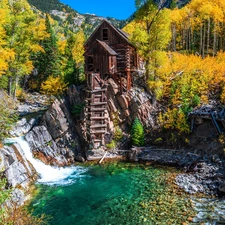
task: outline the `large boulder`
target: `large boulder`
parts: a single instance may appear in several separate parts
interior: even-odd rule
[[[54,139],[55,139],[63,135],[63,134],[69,130],[70,126],[70,124],[68,120],[69,119],[68,117],[69,113],[67,109],[65,107],[64,110],[66,110],[66,114],[62,109],[62,106],[64,102],[57,99],[56,99],[51,106],[46,112],[43,117],[42,121],[42,125],[43,125],[46,127],[53,138]]]
[[[29,144],[32,150],[33,154],[34,155],[46,164],[48,164],[58,166],[63,166],[68,165],[74,162],[74,151],[66,146],[62,145],[62,142],[59,138],[58,142],[54,140],[45,126],[36,126],[29,132],[25,135],[25,138]]]
[[[12,129],[12,130],[9,131],[9,134],[13,137],[18,137],[25,134],[31,130],[32,128],[36,123],[36,119],[33,118],[28,121],[27,122],[26,118],[22,118],[22,119],[18,121]]]

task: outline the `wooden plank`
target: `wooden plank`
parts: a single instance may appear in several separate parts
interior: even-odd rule
[[[91,90],[86,90],[87,92],[94,93],[107,91],[106,87],[105,89],[101,89]]]
[[[92,112],[95,111],[103,111],[107,108],[96,108],[90,107],[90,109]]]
[[[107,117],[90,117],[91,120],[103,120],[107,119]]]
[[[100,165],[106,156],[107,154],[107,150],[101,159],[100,159],[99,163]]]
[[[108,103],[106,102],[95,102],[90,104],[91,106],[100,105],[104,105]]]
[[[86,113],[90,115],[92,115],[92,114],[96,112],[85,112]],[[96,111],[97,114],[98,113],[105,114],[105,111],[103,112]]]
[[[106,128],[108,126],[105,124],[94,124],[96,125],[91,125],[90,128]]]
[[[92,134],[101,134],[106,132],[106,130],[93,130],[89,132]]]
[[[95,139],[92,141],[97,142],[101,142],[103,140],[101,139]]]

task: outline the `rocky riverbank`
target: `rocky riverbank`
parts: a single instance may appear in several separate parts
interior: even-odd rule
[[[225,164],[224,159],[222,159],[217,155],[210,156],[197,154],[184,150],[157,149],[145,148],[138,156],[139,161],[144,161],[153,162],[157,164],[164,165],[169,165],[174,166],[184,171],[177,176],[175,181],[177,185],[187,192],[191,194],[201,193],[211,195],[217,196],[221,196],[225,194]]]

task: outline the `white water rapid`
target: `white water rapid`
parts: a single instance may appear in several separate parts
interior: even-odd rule
[[[87,169],[80,166],[64,167],[53,167],[45,164],[39,160],[35,159],[32,154],[32,153],[28,144],[24,139],[23,137],[18,137],[16,138],[9,138],[5,140],[5,143],[18,143],[23,151],[27,160],[32,164],[37,172],[40,176],[40,179],[38,179],[39,184],[40,183],[44,183],[50,185],[67,185],[75,182],[78,178],[82,177],[82,173],[83,173],[88,170]]]

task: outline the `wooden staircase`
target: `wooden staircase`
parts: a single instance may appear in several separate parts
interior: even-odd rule
[[[100,79],[100,74],[98,73],[90,73],[92,74],[88,74],[88,86],[86,90],[86,106],[85,113],[86,123],[86,127],[87,139],[90,144],[90,148],[94,148],[95,149],[103,145],[105,145],[105,139],[104,137],[107,131],[107,118],[106,114],[107,110],[107,98],[106,94],[107,88],[104,81]]]

